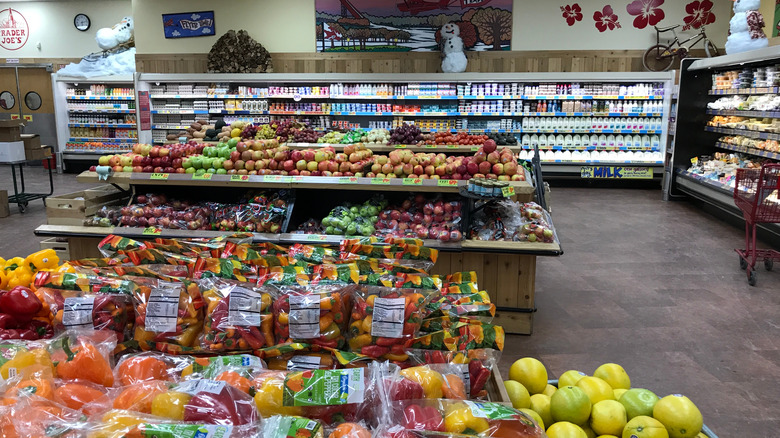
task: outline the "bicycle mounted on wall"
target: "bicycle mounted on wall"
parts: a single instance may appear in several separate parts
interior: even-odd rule
[[[719,50],[706,35],[704,25],[699,29],[699,33],[681,42],[675,31],[681,25],[677,25],[661,28],[654,26],[656,33],[656,44],[647,49],[643,56],[643,65],[647,70],[657,72],[666,71],[671,67],[674,62],[675,57],[682,59],[688,56],[690,49],[701,41],[704,40],[704,49],[707,57],[719,56]],[[668,44],[661,44],[661,34],[670,31],[674,34],[674,39]],[[690,45],[685,45],[694,40]]]

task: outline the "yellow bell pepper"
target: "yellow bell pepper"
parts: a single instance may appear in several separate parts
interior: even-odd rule
[[[0,290],[6,290],[6,287],[9,281],[8,277],[3,269],[0,269]]]
[[[464,403],[454,403],[446,407],[445,412],[444,424],[446,432],[461,434],[478,434],[486,431],[489,427],[487,420],[484,418],[475,417],[469,406]]]
[[[25,259],[25,263],[32,271],[36,271],[44,269],[55,269],[59,264],[59,258],[53,249],[45,249],[31,254]]]
[[[66,262],[54,269],[54,272],[63,273],[75,273],[76,271],[74,267],[68,262]]]
[[[7,287],[9,290],[17,286],[23,286],[29,288],[32,283],[33,279],[33,273],[28,267],[24,266],[19,266],[14,270],[10,272],[8,279]]]
[[[47,350],[43,348],[31,350],[18,350],[14,356],[0,367],[0,374],[3,379],[8,379],[14,375],[28,375],[41,370],[48,370],[47,376],[54,376],[54,367],[49,354]]]
[[[24,265],[24,258],[20,257],[16,257],[9,259],[4,262],[3,269],[8,273],[15,270],[20,267]]]
[[[185,407],[191,398],[190,394],[173,391],[158,394],[153,400],[151,406],[151,414],[156,416],[163,417],[179,421],[183,421],[184,417],[184,411]]]
[[[444,384],[444,379],[442,375],[428,367],[424,366],[419,366],[417,367],[411,367],[400,371],[401,376],[418,383],[423,387],[425,398],[430,399],[438,399],[443,398],[443,392],[442,388]]]
[[[257,388],[254,398],[258,411],[262,417],[270,417],[274,415],[290,415],[288,416],[302,415],[301,407],[283,406],[283,393],[284,381],[281,379],[270,378],[265,380],[259,388]]]
[[[128,411],[118,410],[110,410],[102,418],[102,424],[93,428],[87,436],[90,438],[124,438],[128,432],[134,428],[144,423],[148,422],[148,418],[144,418],[139,414]]]

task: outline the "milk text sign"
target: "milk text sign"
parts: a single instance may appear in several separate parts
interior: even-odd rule
[[[23,47],[27,42],[29,35],[29,27],[27,22],[23,15],[17,10],[10,8],[0,10],[0,47],[9,50],[17,50]]]

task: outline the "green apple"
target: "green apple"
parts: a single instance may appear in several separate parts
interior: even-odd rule
[[[182,163],[182,167],[186,169],[192,168],[192,165],[191,158],[186,158]]]
[[[196,170],[194,167],[189,167],[185,169],[185,173],[191,174],[195,174]]]
[[[227,170],[223,168],[220,168],[216,169],[216,174],[221,174],[219,175],[227,174]]]
[[[239,140],[238,138],[231,138],[228,142],[228,146],[231,148],[235,148],[236,147]]]

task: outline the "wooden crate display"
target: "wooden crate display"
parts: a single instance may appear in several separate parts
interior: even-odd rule
[[[70,253],[70,244],[67,238],[50,238],[44,240],[40,242],[40,250],[49,249],[53,249],[57,255],[61,262],[72,259]]]
[[[103,206],[110,206],[126,204],[130,197],[130,193],[121,191],[110,185],[105,185],[94,188],[72,193],[48,197],[46,201],[47,222],[51,225],[81,225],[85,219],[95,215]]]
[[[474,252],[445,252],[441,251],[438,259],[432,270],[433,274],[445,275],[451,273],[461,271],[476,271],[479,288],[488,292],[492,302],[500,309],[518,309],[517,311],[507,310],[498,310],[493,322],[498,325],[502,325],[507,333],[520,334],[532,334],[533,314],[525,309],[534,309],[536,255],[526,255]]]

